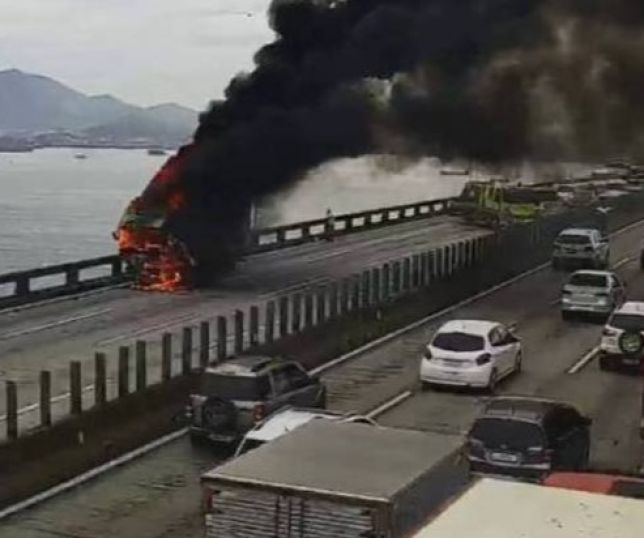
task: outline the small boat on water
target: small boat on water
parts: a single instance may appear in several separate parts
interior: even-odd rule
[[[163,149],[157,148],[152,148],[148,149],[148,155],[158,156],[165,155],[166,153]]]
[[[80,160],[88,158],[87,157],[87,155],[83,153],[78,153],[74,155],[74,159],[75,158]]]

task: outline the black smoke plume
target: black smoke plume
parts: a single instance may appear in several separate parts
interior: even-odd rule
[[[251,201],[286,187],[312,167],[333,158],[380,152],[466,157],[486,162],[501,162],[521,158],[596,158],[615,154],[637,156],[643,154],[644,86],[644,4],[639,0],[274,0],[268,14],[277,39],[256,52],[254,72],[237,76],[227,88],[223,101],[214,102],[201,118],[195,137],[195,145],[181,175],[192,212],[228,227],[242,219]]]

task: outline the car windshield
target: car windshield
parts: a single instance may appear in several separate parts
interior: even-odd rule
[[[204,373],[202,383],[202,393],[209,396],[213,395],[228,400],[237,400],[254,401],[266,399],[269,393],[269,382],[267,376],[253,377],[235,376],[210,373]]]
[[[481,418],[476,421],[470,433],[470,437],[481,442],[488,448],[498,448],[505,447],[515,450],[524,450],[530,447],[541,447],[545,444],[541,429],[538,425],[532,423],[516,420],[493,418]]]
[[[461,332],[447,332],[443,333],[439,333],[433,340],[432,345],[437,348],[449,351],[453,351],[468,352],[482,350],[484,347],[484,339],[482,336],[469,334]]]
[[[586,235],[567,234],[563,234],[558,237],[557,242],[561,244],[576,245],[586,245],[590,244],[590,237]]]
[[[610,326],[615,328],[624,330],[629,331],[644,331],[644,316],[642,316],[631,314],[622,314],[616,313],[609,322]]]
[[[603,288],[607,287],[607,279],[605,275],[584,273],[578,273],[572,275],[569,281],[569,284],[575,286]]]

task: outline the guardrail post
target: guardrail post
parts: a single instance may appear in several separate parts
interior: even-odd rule
[[[288,335],[289,306],[289,301],[287,296],[279,298],[279,337],[282,338]]]
[[[105,404],[107,400],[106,369],[106,354],[97,351],[94,358],[95,366],[95,376],[94,383],[95,389],[94,393],[95,403],[96,406],[101,406]]]
[[[350,300],[351,286],[351,282],[350,278],[346,278],[342,280],[340,291],[340,315],[344,315],[350,312]]]
[[[351,284],[351,309],[354,311],[360,309],[361,305],[361,284],[360,275],[353,275],[350,280]]]
[[[236,310],[234,313],[234,352],[237,356],[242,353],[244,346],[244,313],[240,310]]]
[[[411,259],[411,286],[413,290],[419,287],[420,275],[420,255],[414,254]]]
[[[71,286],[79,284],[79,269],[75,267],[70,267],[65,270],[65,286]]]
[[[380,305],[382,296],[381,281],[381,268],[373,268],[371,280],[372,280],[372,305]]]
[[[161,378],[164,383],[170,380],[172,376],[172,334],[165,332],[167,333],[163,333],[161,342],[162,350]]]
[[[40,384],[40,423],[42,427],[50,427],[52,423],[51,404],[51,372],[42,370],[40,373],[39,386]]]
[[[435,276],[440,279],[441,279],[445,276],[444,272],[443,253],[443,249],[440,247],[434,250],[435,258]]]
[[[136,374],[136,390],[140,391],[145,389],[147,385],[147,349],[146,342],[141,340],[137,340],[135,346]]]
[[[403,292],[408,293],[412,286],[412,260],[409,256],[403,259]]]
[[[316,310],[315,321],[316,325],[320,325],[326,321],[326,309],[327,295],[325,287],[319,287],[316,294]]]
[[[82,394],[81,371],[81,365],[80,361],[72,361],[70,364],[70,412],[74,415],[78,415],[82,413]]]
[[[259,308],[255,305],[250,306],[249,332],[249,342],[251,347],[256,347],[259,343]]]
[[[181,356],[182,360],[182,374],[186,375],[190,373],[192,368],[192,358],[193,336],[193,332],[191,327],[184,327],[182,330],[182,352]]]
[[[428,260],[427,262],[428,252],[424,252],[420,254],[419,265],[420,263],[419,270],[419,286],[422,288],[426,287],[428,283]]]
[[[207,367],[210,361],[210,323],[207,321],[203,321],[200,323],[199,334],[200,345],[199,350],[199,363],[201,368],[204,369]]]
[[[334,282],[330,284],[329,299],[329,319],[337,318],[338,314],[339,292],[338,282]]]
[[[5,381],[6,399],[6,428],[7,438],[12,441],[18,439],[18,401],[17,386],[14,381]]]
[[[16,278],[15,285],[15,295],[19,296],[28,295],[30,292],[30,278],[25,275],[21,275]]]
[[[217,361],[220,362],[226,359],[227,353],[227,318],[224,316],[217,316]]]
[[[299,333],[301,328],[301,307],[302,297],[300,293],[296,293],[292,295],[292,333]]]
[[[382,298],[384,302],[388,302],[390,298],[391,293],[391,267],[389,263],[385,263],[382,267]]]
[[[275,327],[275,301],[268,301],[266,305],[265,328],[265,342],[269,344],[274,341]]]
[[[396,296],[400,293],[401,289],[401,262],[396,260],[393,264],[393,269],[392,296]]]
[[[361,280],[361,284],[362,308],[370,307],[372,303],[372,294],[371,271],[366,269],[362,274]]]
[[[129,393],[129,357],[130,351],[127,346],[120,346],[118,354],[118,398],[126,397]]]
[[[313,308],[314,296],[312,292],[308,291],[304,297],[304,327],[307,328],[311,327],[313,324]]]
[[[111,276],[118,276],[122,275],[123,271],[123,264],[121,259],[120,258],[116,258],[111,264]]]

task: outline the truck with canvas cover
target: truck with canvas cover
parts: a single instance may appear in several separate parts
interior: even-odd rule
[[[484,478],[476,481],[415,534],[413,538],[460,538],[474,535],[483,538],[641,538],[644,527],[644,500],[618,496],[556,488],[533,484],[489,478]]]
[[[214,538],[408,538],[430,514],[469,482],[467,467],[459,454],[462,440],[459,436],[436,434],[375,426],[367,424],[313,421],[273,441],[246,453],[204,474],[201,479],[204,495],[206,537]]]

